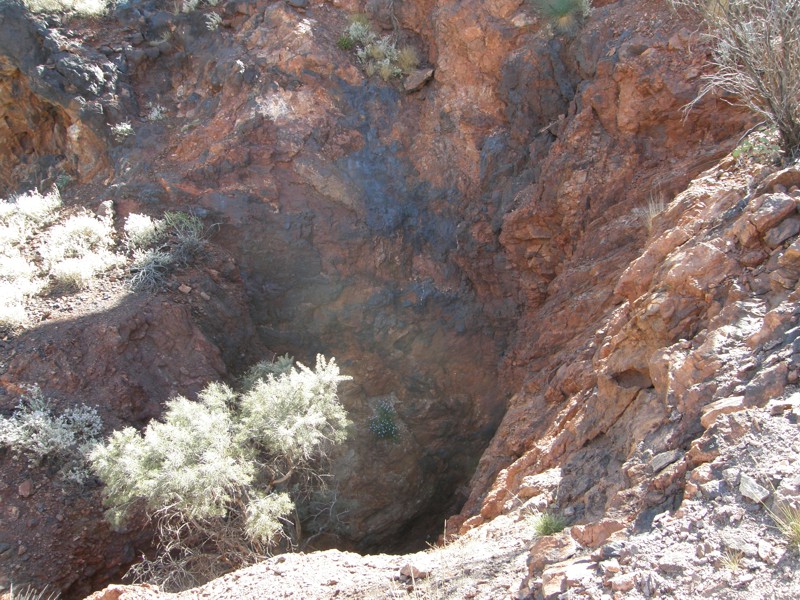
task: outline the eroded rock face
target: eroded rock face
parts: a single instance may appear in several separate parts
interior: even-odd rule
[[[103,97],[112,92],[102,64],[112,63],[134,91],[120,112],[97,122],[65,109],[45,117],[53,97],[39,92],[28,113],[13,113],[15,149],[5,160],[15,169],[36,154],[19,141],[24,121],[83,125],[94,133],[130,117],[134,134],[122,142],[89,144],[114,172],[102,196],[113,199],[119,214],[192,208],[217,225],[213,240],[232,254],[247,296],[247,309],[220,300],[211,317],[194,325],[184,309],[170,308],[134,318],[129,329],[170,360],[164,367],[156,357],[137,376],[140,406],[119,414],[120,420],[145,419],[172,390],[190,390],[244,367],[250,317],[262,345],[308,362],[319,352],[332,356],[356,380],[341,393],[354,423],[353,436],[333,465],[347,517],[332,543],[388,548],[440,531],[441,519],[467,503],[450,528],[494,518],[530,478],[559,465],[565,472],[557,499],[587,518],[628,503],[611,501],[628,483],[618,475],[633,441],[658,430],[658,465],[672,473],[681,468],[669,435],[689,436],[691,418],[674,426],[652,353],[675,345],[680,336],[701,326],[708,276],[720,287],[733,264],[726,248],[706,242],[666,259],[694,233],[689,223],[641,250],[649,234],[641,212],[653,192],[669,199],[712,159],[721,155],[749,117],[709,98],[686,117],[681,109],[695,95],[704,58],[685,24],[656,2],[598,7],[580,36],[552,36],[522,1],[397,2],[401,41],[413,43],[435,71],[432,81],[413,94],[364,76],[353,56],[335,47],[348,13],[363,8],[358,2],[232,3],[218,9],[223,27],[210,33],[203,12],[175,16],[147,3],[135,3],[117,15],[124,27],[72,24],[86,44],[35,60]],[[377,439],[367,425],[382,400],[394,405],[400,434],[397,442]],[[658,281],[682,292],[652,309],[637,304],[664,262]],[[104,356],[103,369],[91,377],[79,368],[63,381],[72,393],[91,387],[114,363]],[[40,134],[32,147],[69,156],[69,140]],[[48,369],[46,361],[13,367],[13,379],[38,379]],[[101,333],[120,352],[138,352],[115,325]],[[169,314],[181,344],[157,335],[159,314]],[[651,503],[671,498],[673,477],[661,483]],[[35,90],[29,70],[16,66],[20,89]],[[502,417],[502,423],[470,484],[466,484]],[[108,391],[136,389],[118,377]],[[555,492],[542,484],[536,493],[549,503]],[[198,363],[187,375],[180,371],[181,359]],[[589,530],[585,539],[602,538],[604,532]],[[148,116],[158,106],[163,119]],[[668,316],[652,319],[648,309]],[[93,46],[108,49],[97,58]]]

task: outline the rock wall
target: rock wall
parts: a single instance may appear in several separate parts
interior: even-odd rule
[[[751,120],[728,104],[708,97],[687,115],[682,109],[698,90],[706,51],[687,24],[658,1],[597,7],[576,35],[554,35],[523,1],[395,1],[394,16],[384,13],[390,3],[330,2],[235,2],[178,15],[156,2],[131,2],[103,22],[33,22],[16,9],[34,58],[25,63],[12,49],[0,48],[10,85],[30,101],[0,105],[5,123],[0,166],[8,188],[34,182],[48,160],[78,178],[69,194],[113,200],[120,219],[132,212],[191,209],[215,226],[214,241],[233,257],[230,278],[246,292],[246,304],[219,299],[211,316],[193,324],[184,311],[170,312],[180,344],[152,343],[158,352],[170,356],[168,368],[149,357],[139,380],[141,409],[118,413],[121,421],[149,417],[172,390],[191,390],[210,379],[236,374],[262,346],[309,361],[318,351],[333,356],[355,381],[342,392],[354,426],[353,435],[334,465],[347,518],[330,543],[367,548],[401,548],[440,532],[442,518],[464,508],[448,527],[469,527],[498,515],[514,493],[551,468],[574,469],[563,489],[564,503],[580,518],[601,515],[622,483],[612,477],[595,489],[590,484],[622,465],[630,439],[624,418],[632,402],[645,407],[656,378],[638,345],[627,360],[604,353],[637,297],[629,290],[646,276],[618,281],[648,240],[646,209],[649,199],[670,199],[726,150]],[[352,11],[373,14],[375,24],[400,23],[399,41],[413,44],[435,72],[432,82],[412,93],[363,75],[354,56],[335,47]],[[401,434],[397,444],[375,438],[367,424],[382,400],[394,404]],[[69,393],[90,388],[113,368],[111,361],[96,373],[75,369]],[[45,376],[48,362],[12,368],[12,379],[27,381]],[[649,351],[674,342],[678,330],[658,331],[644,343]],[[128,119],[135,134],[115,141],[109,128]],[[149,335],[160,328],[142,315],[131,329]],[[676,319],[697,313],[690,300],[673,311]],[[76,125],[92,143],[72,141],[67,132]],[[208,30],[208,12],[220,14],[221,28]],[[181,375],[180,363],[195,360],[202,366]],[[183,351],[195,342],[204,348],[198,357]],[[666,410],[652,408],[651,421],[661,423]],[[646,264],[655,269],[661,255],[651,254]],[[119,336],[116,325],[101,335]]]

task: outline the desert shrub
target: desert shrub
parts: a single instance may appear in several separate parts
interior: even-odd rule
[[[59,467],[59,474],[62,479],[82,484],[90,475],[87,458],[90,451],[102,432],[102,422],[95,408],[84,405],[69,408],[59,414],[55,413],[50,403],[44,396],[38,387],[32,387],[26,396],[22,398],[12,416],[8,418],[0,417],[0,443],[11,448],[14,453],[27,458],[30,466],[37,467],[48,460]]]
[[[104,14],[108,8],[108,2],[105,0],[23,0],[23,2],[30,11],[36,13],[59,13],[76,14],[82,16],[98,16]]]
[[[60,594],[54,591],[50,592],[46,588],[43,590],[37,590],[31,587],[26,587],[20,588],[12,583],[9,590],[6,600],[57,600],[60,598]]]
[[[154,291],[166,284],[169,274],[177,267],[186,266],[201,253],[206,243],[204,226],[201,219],[195,215],[181,212],[166,212],[161,220],[155,220],[145,215],[131,214],[124,223],[126,244],[133,252],[133,261],[130,266],[129,286],[136,291]]]
[[[177,262],[184,265],[200,253],[205,244],[205,230],[201,219],[193,214],[181,212],[166,212],[163,217],[164,225],[171,240],[170,249]]]
[[[533,518],[533,529],[537,536],[542,537],[553,535],[560,532],[566,527],[567,523],[565,519],[558,514],[547,511],[536,514]]]
[[[166,117],[166,111],[165,107],[159,104],[152,104],[152,103],[148,105],[148,111],[146,117],[147,120],[152,122],[164,120]],[[218,15],[215,16],[219,17]],[[221,23],[221,17],[220,20]]]
[[[387,439],[395,441],[399,438],[399,429],[396,420],[396,412],[392,404],[387,400],[383,400],[376,406],[376,414],[369,419],[368,428],[379,439]]]
[[[252,366],[242,377],[240,383],[242,389],[246,392],[252,390],[259,381],[267,380],[271,377],[275,377],[286,374],[291,371],[294,365],[294,358],[286,354],[278,357],[273,361],[261,361]]]
[[[6,200],[0,200],[0,330],[10,330],[24,325],[28,319],[25,307],[26,297],[37,294],[44,286],[44,281],[36,264],[22,252],[29,239],[56,218],[62,203],[57,188],[47,194],[42,194],[35,190]]]
[[[329,448],[345,439],[348,420],[337,396],[337,385],[350,377],[341,376],[335,362],[318,355],[314,371],[300,364],[278,375],[269,374],[253,383],[252,388],[239,394],[223,384],[209,384],[194,401],[179,397],[168,402],[162,421],[152,421],[141,434],[130,427],[113,433],[106,443],[95,448],[90,460],[105,485],[106,514],[113,525],[120,526],[135,506],[142,506],[158,524],[159,555],[153,560],[146,560],[132,571],[135,578],[153,580],[169,590],[199,583],[262,558],[283,538],[299,542],[299,532],[288,517],[324,483],[322,470]]]
[[[113,125],[111,128],[111,132],[113,137],[117,142],[121,142],[130,136],[133,135],[134,131],[133,127],[130,121],[126,121]]]
[[[402,72],[407,74],[415,70],[419,65],[420,61],[419,56],[415,48],[411,46],[405,46],[399,50],[397,54],[397,65],[402,71]]]
[[[135,213],[131,213],[125,220],[124,227],[125,243],[129,249],[134,250],[147,248],[156,244],[163,239],[165,232],[164,222],[160,220],[155,220],[146,215]]]
[[[537,9],[551,24],[556,31],[563,33],[570,33],[575,31],[582,23],[585,18],[590,14],[591,8],[589,0],[533,0]]]
[[[169,252],[153,249],[135,251],[130,269],[129,286],[135,291],[147,291],[152,292],[157,290],[165,284],[175,264],[175,259]]]
[[[51,288],[58,291],[70,292],[82,289],[88,285],[96,275],[119,263],[123,259],[113,251],[114,242],[111,221],[99,219],[85,212],[68,218],[63,222],[52,227],[40,246],[39,253],[44,258],[47,270],[52,280]]]
[[[741,104],[751,110],[777,129],[780,135],[780,148],[788,159],[800,157],[800,7],[797,0],[673,0],[673,4],[687,9],[702,18],[707,26],[707,35],[714,43],[713,70],[705,79],[706,83],[695,102],[711,92],[719,91],[736,96]]]
[[[222,17],[217,13],[212,13],[205,15],[205,25],[206,29],[210,31],[214,31],[218,29],[222,22]]]
[[[367,76],[379,75],[383,80],[387,81],[411,72],[419,66],[419,58],[415,49],[409,45],[399,51],[393,38],[389,36],[379,37],[372,30],[367,19],[364,15],[362,18],[354,19],[336,43],[339,48],[345,50],[354,50],[357,58]]]

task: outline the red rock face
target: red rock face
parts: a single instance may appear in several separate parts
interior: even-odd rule
[[[627,314],[623,304],[664,257],[654,245],[640,260],[642,276],[619,278],[639,254],[647,236],[644,218],[636,213],[654,193],[668,200],[728,147],[749,118],[727,104],[707,99],[686,116],[681,108],[695,97],[705,56],[691,29],[657,2],[599,7],[575,36],[552,36],[526,2],[398,2],[401,41],[414,44],[435,72],[432,82],[413,94],[363,75],[353,56],[335,47],[355,3],[312,2],[301,12],[281,2],[225,5],[221,29],[209,33],[201,12],[178,16],[135,5],[101,28],[91,24],[72,24],[84,44],[66,52],[92,64],[114,63],[119,83],[105,76],[96,102],[133,91],[103,122],[61,109],[47,122],[37,102],[55,104],[45,92],[29,103],[34,122],[84,123],[93,157],[114,171],[101,194],[113,199],[121,216],[138,210],[195,209],[218,228],[212,240],[236,259],[228,286],[206,318],[186,306],[124,310],[112,324],[86,326],[108,351],[71,365],[54,387],[68,394],[116,398],[108,413],[123,422],[151,417],[173,390],[188,393],[210,380],[235,374],[263,346],[309,362],[318,351],[333,356],[354,380],[342,393],[355,429],[334,465],[346,518],[335,542],[367,549],[401,547],[440,530],[442,519],[466,506],[457,521],[493,518],[508,498],[505,487],[567,459],[583,480],[603,477],[618,464],[594,459],[619,443],[611,438],[584,452],[581,447],[607,431],[654,377],[640,355],[598,371],[598,348]],[[4,139],[18,139],[0,159],[9,187],[25,181],[20,165],[36,153],[19,140],[23,117],[4,107],[14,125]],[[6,376],[11,382],[41,380],[52,365],[66,363],[69,347],[57,345],[50,360],[17,362]],[[383,399],[394,404],[400,434],[397,442],[376,439],[367,425]],[[79,146],[30,126],[36,151],[72,155]],[[115,143],[103,131],[130,117],[136,135]],[[97,186],[97,174],[83,159],[64,165]],[[568,492],[602,505],[609,489],[581,489]],[[47,347],[45,330],[24,340],[31,352]],[[130,358],[134,371],[124,377],[113,352]],[[654,347],[677,334],[660,330],[647,334]],[[690,299],[673,308],[678,322],[693,310]],[[147,119],[148,104],[164,107],[165,120]],[[695,261],[726,262],[717,253],[698,251]],[[45,64],[56,64],[60,56],[38,49]],[[530,453],[545,443],[534,468]],[[88,339],[77,335],[75,345],[88,349]],[[106,47],[102,60],[89,50]]]

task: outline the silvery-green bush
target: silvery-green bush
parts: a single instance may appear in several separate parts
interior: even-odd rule
[[[48,461],[59,469],[58,473],[61,480],[82,484],[92,475],[88,463],[88,455],[102,432],[102,422],[95,408],[84,405],[75,406],[57,413],[38,387],[34,385],[20,401],[10,418],[0,417],[0,444],[10,447],[16,455],[26,457],[30,467],[39,467]]]
[[[108,519],[117,528],[139,507],[158,523],[159,553],[155,559],[145,561],[132,571],[135,578],[149,580],[173,590],[195,585],[262,558],[281,541],[298,545],[300,531],[295,528],[296,504],[308,501],[324,483],[325,458],[332,447],[346,439],[348,420],[337,394],[338,383],[351,378],[341,375],[335,361],[319,356],[313,370],[301,364],[287,367],[285,362],[272,372],[261,366],[262,377],[249,380],[249,387],[239,394],[224,384],[209,384],[194,401],[180,396],[169,402],[161,421],[153,421],[141,432],[130,427],[113,433],[105,444],[97,446],[91,456],[92,465],[104,484]]]

